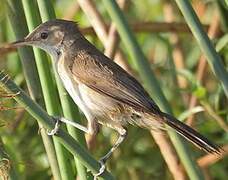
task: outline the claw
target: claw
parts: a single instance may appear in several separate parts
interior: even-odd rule
[[[59,129],[60,125],[59,121],[60,122],[58,118],[54,118],[54,120],[56,120],[55,126],[54,129],[50,130],[47,130],[47,134],[50,136],[57,134],[57,133]]]
[[[105,160],[103,158],[99,160],[100,166],[101,166],[98,173],[96,174],[94,174],[94,180],[98,179],[96,178],[98,177],[104,173],[105,169]]]
[[[103,172],[104,174],[105,168],[105,163],[111,155],[115,149],[119,148],[118,147],[123,141],[126,138],[127,132],[125,129],[121,129],[121,131],[119,133],[120,135],[118,139],[114,145],[105,156],[102,157],[99,161],[99,162],[101,166],[98,173],[94,175],[94,180],[96,180],[98,176],[100,176]]]

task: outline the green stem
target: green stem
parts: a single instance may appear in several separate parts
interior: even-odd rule
[[[58,75],[56,71],[55,73],[55,77],[59,94],[64,116],[65,117],[72,120],[76,118],[79,120],[80,120],[79,112],[78,111],[74,103],[71,98],[68,94],[63,87]],[[43,22],[47,21],[51,19],[56,19],[54,9],[50,1],[46,0],[37,0],[41,16]],[[70,125],[67,125],[67,127],[69,134],[85,146],[86,145],[85,141],[84,134],[78,130],[77,130]],[[79,177],[81,180],[85,180],[87,179],[86,177],[87,175],[86,170],[78,160],[76,157],[74,157],[77,170]],[[55,66],[54,63],[54,61],[52,61],[53,63],[53,67]]]
[[[37,75],[37,71],[36,67],[33,53],[29,47],[25,47],[27,48],[19,48],[18,50],[21,61],[26,82],[29,92],[32,98],[33,99],[39,102],[42,101],[41,88],[39,83],[39,79]],[[28,30],[25,19],[24,12],[20,9],[23,9],[21,4],[20,1],[14,0],[7,0],[8,10],[9,11],[8,15],[15,34],[16,38],[21,39],[22,39],[28,34]]]
[[[36,48],[34,48],[34,52],[36,60],[39,76],[41,81],[41,85],[44,97],[46,107],[48,114],[55,116],[57,116],[61,115],[61,112],[59,108],[58,96],[50,70],[48,59],[45,53],[42,51]],[[54,142],[57,154],[57,157],[61,171],[60,172],[62,179],[67,180],[72,180],[74,179],[74,175],[73,170],[70,163],[69,164],[70,155],[56,140],[54,137]],[[39,15],[35,17],[35,14],[39,14],[39,12],[34,10],[38,10],[37,6],[29,0],[22,0],[23,4],[25,13],[27,20],[28,25],[30,32],[39,24],[41,23],[41,20]]]
[[[43,101],[41,93],[41,88],[35,63],[35,61],[33,53],[30,48],[21,48],[17,51],[19,51],[19,55],[22,63],[24,74],[29,91],[31,97],[38,102],[43,105]],[[21,1],[13,0],[8,0],[7,2],[8,6],[9,14],[10,21],[13,27],[13,29],[17,39],[23,39],[28,33],[28,29],[26,23],[24,12],[22,11],[23,7],[22,6]],[[60,173],[57,161],[56,160],[56,155],[55,151],[51,137],[47,136],[45,131],[41,130],[41,134],[45,149],[47,153],[48,159],[49,160],[53,175],[56,180],[60,179]]]
[[[3,133],[0,139],[0,169],[2,169],[2,175],[5,171],[7,173],[8,177],[8,179],[13,180],[17,180],[19,179],[18,166],[12,161],[15,161],[16,158],[11,156],[15,155],[15,154],[10,152],[8,148],[14,144],[8,141],[8,137],[6,135],[5,139],[7,139],[4,141],[4,136]],[[5,19],[1,21],[2,25],[0,28],[1,33],[0,36],[2,42],[6,42],[12,37],[12,33],[10,33],[8,24],[7,19]],[[21,65],[20,67],[19,57],[14,55],[14,57],[16,60],[9,63],[13,63],[13,68],[9,68],[8,70],[12,70],[9,72],[14,72],[13,74],[15,75],[21,71]],[[8,65],[10,57],[9,59],[7,55],[6,60]],[[2,166],[6,165],[9,169],[5,169],[5,167],[2,168]],[[7,141],[7,145],[2,143]],[[11,65],[10,67],[12,67]]]
[[[131,30],[130,29],[126,19],[117,4],[116,1],[112,0],[107,1],[103,0],[103,2],[107,10],[115,24],[122,40],[126,47],[135,65],[138,69],[139,74],[145,84],[145,86],[149,93],[159,105],[163,110],[169,113],[172,113],[171,107],[165,97],[153,72],[150,67],[150,65],[148,62]],[[172,131],[167,131],[179,155],[182,162],[185,167],[188,174],[191,179],[202,179],[202,175],[198,169],[196,163],[191,159],[190,154],[183,141],[181,137]]]
[[[216,77],[219,79],[226,95],[228,98],[228,72],[227,72],[223,63],[220,57],[213,46],[207,35],[204,31],[202,26],[198,18],[189,1],[190,0],[176,0],[176,2],[192,32],[203,52],[204,53],[209,64]]]
[[[30,97],[26,95],[24,91],[17,86],[12,80],[10,80],[8,76],[3,73],[0,73],[0,85],[7,93],[19,94],[13,98],[29,113],[39,122],[47,129],[53,129],[55,125],[51,116],[48,115],[40,106],[30,99]],[[98,173],[99,169],[100,169],[100,165],[88,152],[85,148],[80,146],[80,144],[76,141],[67,133],[60,128],[55,136],[74,156],[76,156],[79,161],[86,167],[94,173]],[[105,171],[101,176],[100,179],[111,180],[113,179],[112,175],[106,170]]]
[[[221,19],[222,25],[222,27],[223,31],[227,32],[228,30],[228,18],[227,20],[228,14],[227,8],[226,6],[225,8],[226,4],[221,0],[216,0],[217,4]],[[227,5],[228,6],[228,3]]]

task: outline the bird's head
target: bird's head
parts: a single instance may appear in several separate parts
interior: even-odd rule
[[[54,56],[59,56],[63,50],[70,46],[77,38],[81,36],[81,34],[78,29],[77,25],[75,22],[63,20],[55,19],[56,20],[51,20],[41,24],[22,40],[16,41],[11,44],[15,47],[20,47],[26,45],[35,46],[40,48],[44,50],[50,54]]]

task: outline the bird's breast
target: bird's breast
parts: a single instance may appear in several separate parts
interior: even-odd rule
[[[99,93],[90,88],[84,84],[79,84],[79,90],[83,100],[86,104],[91,110],[92,111],[97,114],[105,114],[113,111],[116,107],[116,102],[111,98],[105,95]]]
[[[80,93],[78,84],[73,77],[73,75],[69,68],[69,64],[64,60],[66,59],[63,58],[59,59],[56,65],[56,68],[59,76],[65,88],[70,95],[71,97],[74,101],[79,107],[83,112],[85,114],[91,114],[89,109],[86,106],[82,98]]]
[[[80,79],[77,79],[69,68],[70,64],[62,58],[61,60],[60,58],[56,66],[57,70],[58,73],[63,83],[65,88],[68,92],[74,101],[79,107],[83,111],[85,108],[97,116],[102,116],[103,114],[107,114],[112,111],[115,110],[116,106],[117,103],[111,98],[105,95],[103,95],[95,91],[84,84],[80,82]],[[79,104],[84,104],[82,105]]]

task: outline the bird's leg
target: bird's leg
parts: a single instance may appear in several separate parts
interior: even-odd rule
[[[127,134],[127,130],[123,128],[119,129],[118,130],[119,136],[117,140],[113,146],[109,151],[107,154],[106,154],[101,158],[100,158],[99,162],[101,166],[98,173],[96,174],[94,174],[94,179],[95,179],[103,173],[105,169],[105,164],[108,159],[111,155],[119,146],[124,140],[126,138]]]
[[[71,125],[80,130],[84,132],[89,134],[93,134],[95,132],[92,132],[97,130],[92,129],[90,125],[89,128],[86,127],[80,124],[67,119],[63,117],[54,117],[52,118],[56,121],[54,129],[50,130],[52,131],[47,132],[48,135],[55,135],[57,132],[60,126],[60,122],[64,122],[63,123]],[[93,121],[88,121],[91,122]]]

